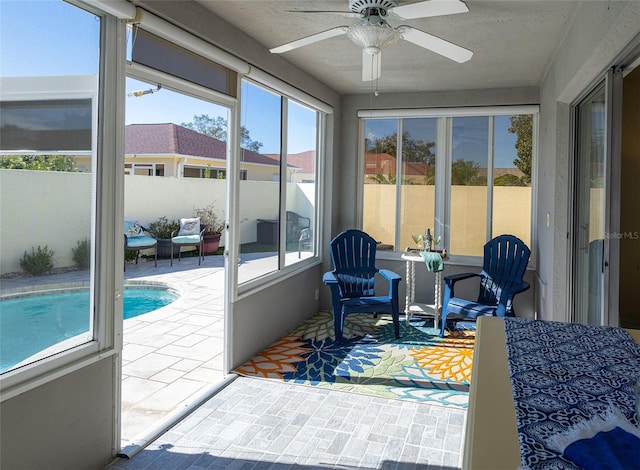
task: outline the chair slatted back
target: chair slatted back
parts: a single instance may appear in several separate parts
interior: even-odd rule
[[[498,303],[502,289],[522,282],[530,256],[530,250],[522,240],[512,235],[500,235],[487,242],[484,247],[483,271],[488,275],[484,277],[481,283],[478,302],[488,305],[494,305]]]
[[[351,229],[338,234],[330,243],[330,251],[334,269],[333,271],[337,278],[341,289],[341,296],[346,298],[374,296],[374,278],[378,270],[375,266],[376,248],[376,241],[366,233],[359,230]]]

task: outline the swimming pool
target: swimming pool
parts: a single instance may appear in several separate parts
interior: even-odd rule
[[[46,291],[39,294],[21,296],[0,300],[0,374],[41,351],[75,336],[89,333],[89,290],[84,288],[58,291]],[[146,285],[125,286],[123,316],[125,320],[156,310],[175,301],[179,296],[177,291],[166,286]]]

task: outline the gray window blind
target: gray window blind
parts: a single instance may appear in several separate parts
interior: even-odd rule
[[[237,76],[236,72],[152,34],[138,28],[132,46],[132,61],[222,93],[233,97],[237,97]]]
[[[90,99],[63,99],[59,100],[5,101],[0,103],[0,150],[7,151],[27,150],[36,151],[90,151],[92,146],[92,105]]]

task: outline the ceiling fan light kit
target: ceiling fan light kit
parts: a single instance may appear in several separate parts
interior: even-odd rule
[[[460,63],[470,60],[473,55],[472,51],[407,25],[393,27],[387,23],[387,18],[412,19],[469,12],[466,4],[459,0],[429,0],[398,6],[396,0],[349,0],[349,9],[360,16],[360,24],[336,27],[271,49],[271,53],[282,53],[329,38],[344,34],[354,43],[363,49],[363,82],[378,79],[381,72],[381,49],[391,45],[402,39]],[[366,58],[375,57],[375,61]]]
[[[381,49],[397,42],[400,36],[398,32],[387,24],[374,26],[361,24],[350,27],[347,33],[348,38],[357,45],[361,47],[368,53],[372,55],[379,53]]]

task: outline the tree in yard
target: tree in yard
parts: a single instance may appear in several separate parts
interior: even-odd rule
[[[203,114],[198,116],[194,116],[193,121],[186,123],[182,123],[181,126],[193,130],[197,132],[217,139],[223,141],[227,141],[227,120],[220,116],[213,118],[206,114]],[[241,126],[241,147],[258,153],[263,144],[262,143],[251,139],[248,131],[245,126]]]
[[[55,171],[76,172],[74,158],[70,156],[58,155],[10,155],[12,156],[0,157],[0,168],[9,169],[18,169],[44,171]]]
[[[435,146],[435,141],[430,141],[416,140],[409,137],[409,132],[403,133],[402,150],[403,154],[402,157],[404,162],[421,162],[432,166],[435,162],[435,154],[433,150]],[[390,155],[397,156],[397,132],[389,135],[377,138],[373,140],[365,139],[366,152],[386,153]]]
[[[486,177],[482,177],[479,173],[480,165],[476,162],[469,160],[459,159],[452,163],[451,170],[451,184],[456,185],[479,186],[486,185]]]
[[[527,114],[522,115],[516,115],[510,116],[511,125],[507,132],[516,134],[516,141],[515,146],[517,154],[517,158],[513,162],[516,167],[521,170],[524,175],[521,177],[524,183],[529,184],[531,183],[532,140],[533,136],[532,128],[533,124],[533,115]]]
[[[402,148],[402,162],[411,162],[424,163],[428,165],[425,171],[425,184],[434,184],[434,176],[435,152],[434,154],[435,141],[429,141],[417,140],[410,138],[409,132],[403,133]],[[397,157],[397,133],[388,135],[371,140],[365,139],[366,152],[385,153]],[[379,179],[379,175],[376,175],[376,181],[381,184],[395,184],[395,174],[392,182],[390,178],[385,183]]]
[[[511,174],[504,174],[494,179],[494,186],[526,186],[526,184],[521,177]]]

